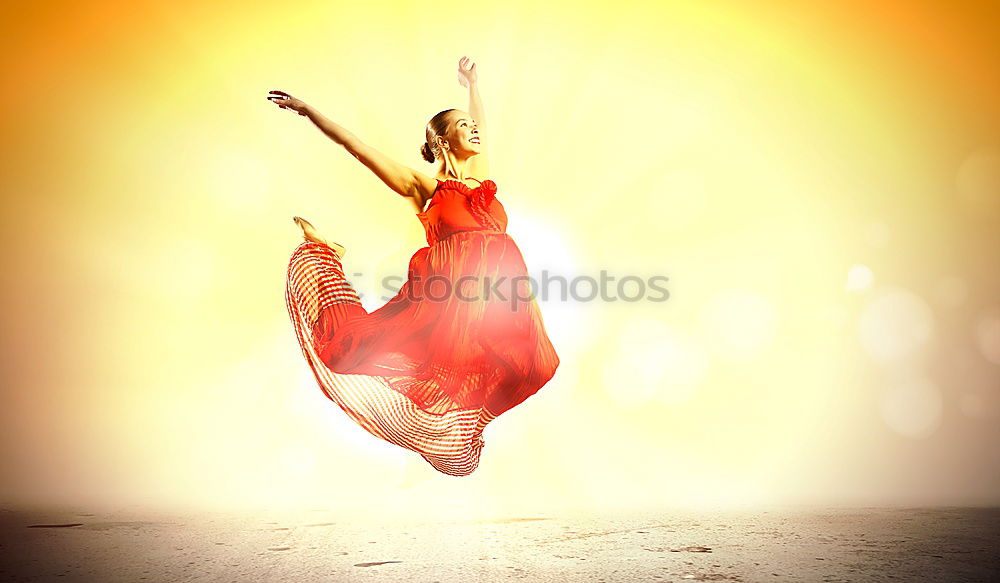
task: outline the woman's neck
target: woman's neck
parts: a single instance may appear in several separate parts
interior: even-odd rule
[[[442,169],[445,176],[445,180],[450,179],[464,182],[470,178],[463,176],[466,169],[466,164],[467,160],[454,158],[455,157],[448,156],[445,160],[445,164]]]

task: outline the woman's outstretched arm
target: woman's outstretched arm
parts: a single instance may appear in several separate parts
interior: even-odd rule
[[[464,56],[459,60],[458,78],[460,83],[469,88],[469,112],[477,124],[481,147],[480,153],[470,158],[468,162],[467,173],[472,176],[480,177],[485,180],[489,177],[489,169],[487,151],[489,141],[482,101],[478,89],[478,75],[475,62],[471,66],[466,67],[471,61]]]
[[[423,191],[435,181],[416,170],[400,164],[363,142],[354,134],[326,117],[313,107],[300,100],[282,91],[271,91],[268,99],[277,104],[280,108],[290,110],[310,119],[316,127],[332,140],[345,148],[348,152],[376,174],[389,188],[401,195],[419,200],[423,200]]]

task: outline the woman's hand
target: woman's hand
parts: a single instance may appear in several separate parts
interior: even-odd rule
[[[459,83],[464,87],[468,87],[472,84],[477,83],[477,77],[476,64],[472,63],[470,67],[466,68],[466,65],[472,62],[468,57],[464,56],[459,61],[458,78]]]
[[[308,105],[304,102],[282,91],[272,90],[267,99],[278,105],[280,108],[294,111],[302,116],[307,116]]]

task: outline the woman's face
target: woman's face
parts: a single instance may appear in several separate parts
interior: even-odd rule
[[[464,156],[467,157],[481,153],[481,142],[478,130],[478,126],[472,116],[465,112],[457,111],[452,113],[452,118],[447,138],[447,141],[453,154],[460,157]]]

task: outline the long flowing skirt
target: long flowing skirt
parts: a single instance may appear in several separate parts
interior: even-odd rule
[[[339,257],[329,246],[304,241],[294,250],[287,271],[286,304],[301,349],[323,393],[368,432],[395,445],[417,452],[439,472],[456,476],[468,475],[477,468],[484,443],[482,435],[485,425],[538,391],[554,374],[560,361],[545,332],[537,305],[526,288],[526,269],[517,246],[506,234],[472,231],[458,233],[416,252],[410,260],[407,280],[397,294],[382,307],[368,314],[345,274]],[[493,286],[475,293],[476,284],[504,278],[506,287]]]

